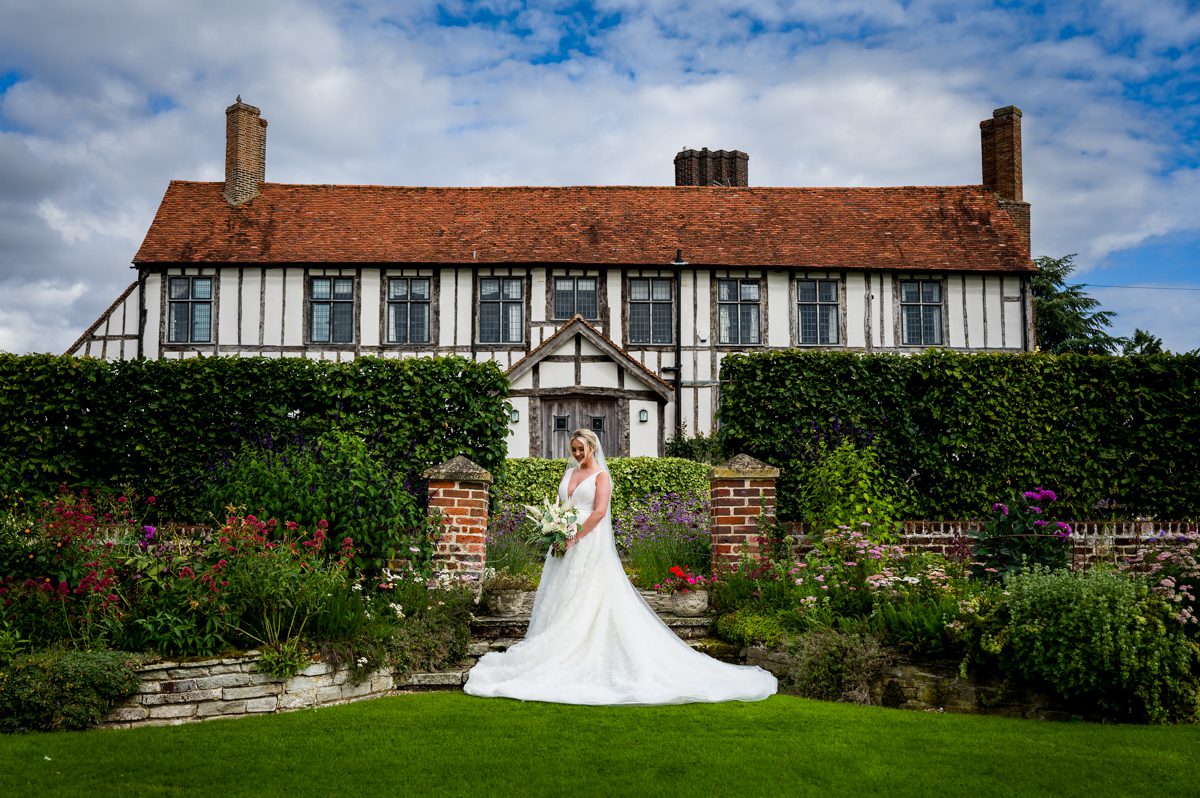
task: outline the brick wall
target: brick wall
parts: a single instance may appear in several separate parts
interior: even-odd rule
[[[775,508],[775,482],[780,472],[775,468],[742,454],[710,470],[710,487],[712,546],[712,573],[736,567],[744,551],[754,558],[759,556],[760,523],[773,523]]]
[[[442,530],[434,556],[435,568],[463,581],[480,579],[486,564],[486,541],[490,486],[493,479],[488,471],[461,456],[426,471],[423,475],[428,481],[428,505],[431,518],[440,522]]]

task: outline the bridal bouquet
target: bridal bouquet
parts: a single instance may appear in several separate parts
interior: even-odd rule
[[[540,507],[525,505],[528,516],[537,525],[529,537],[530,543],[541,548],[549,547],[555,556],[563,556],[567,550],[568,542],[576,537],[580,528],[577,509],[571,504],[560,504],[547,499]]]

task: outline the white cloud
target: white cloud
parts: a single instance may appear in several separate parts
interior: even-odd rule
[[[239,93],[269,120],[267,179],[288,182],[460,185],[672,182],[672,158],[681,146],[746,149],[752,183],[787,185],[967,184],[980,181],[978,124],[994,107],[1015,103],[1025,111],[1025,195],[1033,204],[1034,255],[1080,252],[1080,275],[1114,251],[1199,226],[1200,176],[1181,153],[1195,103],[1181,103],[1187,76],[1195,71],[1197,15],[1182,2],[1054,4],[1041,13],[971,0],[949,6],[940,0],[724,0],[701,3],[666,0],[599,0],[596,15],[620,23],[600,29],[570,10],[574,2],[441,4],[449,15],[466,17],[484,8],[515,21],[463,27],[434,27],[438,3],[364,1],[344,6],[317,2],[164,4],[0,0],[0,71],[22,75],[0,103],[0,165],[0,282],[13,289],[0,294],[0,348],[63,350],[130,281],[129,266],[169,178],[219,180],[223,170],[224,109]],[[89,286],[48,317],[34,315],[19,299],[44,284]],[[533,64],[535,56],[558,53],[564,40],[577,50],[568,61]],[[1200,338],[1186,318],[1163,314],[1194,343]],[[1121,305],[1138,319],[1144,305]],[[1061,35],[1071,25],[1089,34]],[[1143,324],[1166,338],[1160,323]]]

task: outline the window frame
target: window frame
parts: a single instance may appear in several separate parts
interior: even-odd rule
[[[355,275],[333,274],[305,274],[305,345],[336,347],[358,344],[358,315],[360,282]],[[350,306],[350,319],[349,326],[350,336],[348,340],[334,340],[335,322],[335,307],[343,307]],[[328,329],[328,340],[317,339],[314,334],[316,323],[315,315],[317,307],[328,306],[329,312],[327,319]],[[349,298],[335,296],[335,283],[342,280],[350,282]],[[329,297],[315,297],[315,289],[317,281],[329,281]]]
[[[629,348],[650,349],[675,347],[676,315],[679,311],[674,277],[655,274],[638,274],[625,276],[624,289],[625,340]],[[634,326],[634,305],[649,307],[649,340],[643,341],[635,340],[633,336]],[[654,308],[656,307],[666,306],[668,310],[667,319],[668,341],[654,341]],[[669,299],[653,299],[655,282],[664,283],[669,287]],[[633,285],[639,282],[645,282],[647,286],[647,296],[645,300],[633,298]]]
[[[554,272],[550,270],[547,275],[547,298],[546,319],[552,321],[568,321],[576,315],[581,315],[585,320],[595,323],[599,322],[605,317],[604,280],[602,274]],[[595,315],[589,316],[578,312],[579,303],[578,298],[579,291],[578,284],[580,280],[592,280],[595,284],[594,292],[595,296]],[[573,285],[572,289],[573,311],[565,315],[559,313],[557,303],[558,288],[557,284],[559,280],[571,280]]]
[[[714,276],[713,283],[715,314],[715,328],[713,334],[717,346],[739,349],[764,346],[765,292],[765,276],[730,276]],[[742,341],[742,307],[754,307],[757,311],[757,341]],[[722,330],[721,319],[723,307],[731,307],[736,309],[736,316],[738,336],[738,341],[722,340]],[[721,300],[722,284],[734,283],[736,299],[732,300]],[[743,299],[743,288],[745,284],[754,284],[756,290],[757,298],[751,301]]]
[[[499,349],[510,349],[525,348],[529,335],[529,274],[476,274],[474,293],[475,339],[477,345]],[[496,304],[499,308],[497,340],[483,340],[483,311],[485,304]],[[516,340],[503,340],[504,321],[505,317],[504,310],[505,306],[516,306],[520,309],[519,336]],[[484,300],[483,295],[483,288],[485,280],[497,280],[499,284],[498,298]],[[520,286],[520,297],[513,299],[504,299],[504,293],[506,281]]]
[[[198,345],[212,345],[216,343],[216,306],[219,281],[216,274],[165,274],[163,286],[165,309],[163,320],[164,327],[163,342],[165,346],[176,347],[186,347]],[[188,336],[186,340],[174,340],[173,315],[173,307],[187,306],[187,330]],[[208,337],[202,340],[195,337],[195,308],[199,305],[208,306]],[[188,292],[187,298],[172,298],[172,282],[187,280]],[[196,280],[205,280],[209,283],[208,299],[195,299],[195,284]]]
[[[794,345],[798,347],[813,348],[841,348],[846,346],[845,279],[841,276],[816,275],[805,274],[795,276],[792,281],[793,308],[795,321]],[[836,314],[836,322],[837,342],[820,343],[820,307],[834,307]],[[802,306],[813,307],[817,315],[817,342],[804,342],[803,335]],[[816,301],[801,301],[800,290],[801,283],[811,282],[816,284]],[[821,300],[821,283],[833,283],[835,287],[835,300],[830,301]]]
[[[434,343],[435,297],[434,277],[427,275],[399,275],[384,275],[382,288],[384,312],[382,339],[385,345],[394,347],[417,348],[431,347]],[[412,305],[425,305],[425,339],[417,342],[412,339]],[[406,307],[406,340],[395,340],[392,335],[393,331],[392,319],[393,308],[402,305]],[[413,300],[413,283],[422,281],[426,284],[426,293],[424,299]],[[406,284],[405,297],[402,299],[392,298],[392,284],[401,281]]]
[[[901,348],[920,349],[943,347],[948,337],[947,322],[947,291],[944,277],[934,276],[903,276],[897,275],[895,280],[896,332],[897,345]],[[906,340],[905,307],[921,307],[921,341],[916,343]],[[937,342],[925,342],[925,308],[938,308],[938,322],[936,326]],[[904,302],[904,283],[917,283],[920,300],[916,302]],[[937,302],[925,302],[924,287],[927,284],[938,286],[939,298]]]

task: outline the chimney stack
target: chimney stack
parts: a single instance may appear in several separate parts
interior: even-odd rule
[[[702,150],[684,149],[675,156],[675,186],[711,186],[748,187],[748,154],[737,150],[720,150],[712,151],[704,147]]]
[[[982,182],[984,191],[996,194],[1001,208],[1007,211],[1022,232],[1026,251],[1030,246],[1030,207],[1023,199],[1022,137],[1021,127],[1022,111],[1014,105],[995,110],[991,119],[981,120]]]
[[[239,94],[235,103],[226,109],[227,119],[226,165],[223,195],[230,205],[238,206],[253,199],[259,192],[259,184],[265,181],[265,140],[267,121],[260,117],[261,112],[259,108],[243,103]]]

